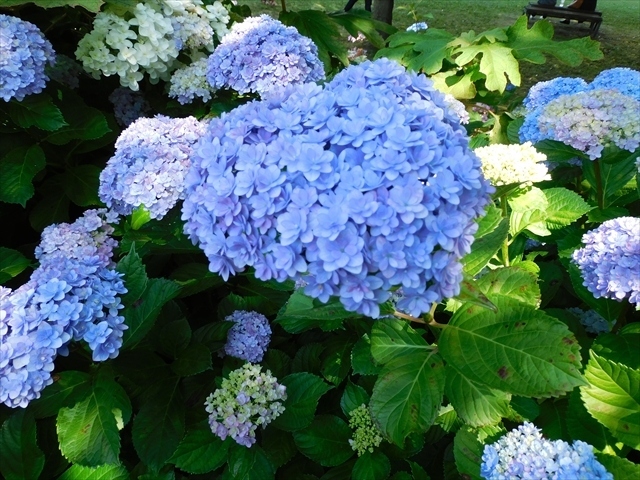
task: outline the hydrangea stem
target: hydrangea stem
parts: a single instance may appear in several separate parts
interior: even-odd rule
[[[445,324],[441,324],[435,321],[434,316],[435,310],[437,307],[437,303],[434,303],[431,308],[430,313],[424,316],[427,318],[420,318],[398,311],[394,311],[394,315],[399,318],[422,324],[428,325],[432,327],[439,328],[444,328],[447,326]]]
[[[508,266],[510,265],[508,248],[509,244],[508,239],[508,235],[504,240],[502,246],[502,257],[504,266]],[[500,200],[502,211],[502,215],[504,219],[508,217],[507,194],[500,196]]]
[[[286,5],[286,0],[281,0],[282,11],[285,12],[287,12]]]
[[[602,182],[600,165],[599,158],[594,161],[594,169],[596,181],[596,191],[598,206],[601,211],[604,207],[604,200]]]

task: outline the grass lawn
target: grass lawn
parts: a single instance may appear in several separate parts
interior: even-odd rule
[[[603,13],[603,22],[600,29],[598,40],[605,55],[603,59],[595,62],[587,62],[577,67],[569,67],[558,62],[551,58],[543,65],[521,64],[524,86],[561,76],[579,76],[589,81],[602,70],[618,66],[630,67],[640,71],[640,0],[600,0],[597,9]],[[444,29],[455,35],[473,29],[476,33],[496,27],[512,25],[521,14],[523,8],[530,0],[395,0],[394,25],[401,30],[416,21],[427,21],[429,27]],[[286,0],[287,8],[291,10],[320,9],[330,12],[340,10],[345,6],[347,0]],[[559,19],[550,19],[555,29],[555,39],[564,40],[588,36],[588,24],[576,24],[566,25],[559,23]],[[280,0],[275,7],[268,7],[259,0],[239,0],[239,3],[247,4],[254,14],[267,13],[277,18],[280,9]],[[356,6],[364,9],[364,0],[360,0]]]

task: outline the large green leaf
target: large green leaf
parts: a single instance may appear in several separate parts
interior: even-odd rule
[[[579,388],[571,392],[566,413],[566,427],[571,439],[584,441],[601,451],[608,447],[614,445],[616,441],[606,427],[592,417],[586,409],[582,401]]]
[[[481,479],[480,472],[480,467],[485,443],[491,443],[504,433],[503,427],[494,426],[475,429],[465,426],[458,431],[454,438],[453,452],[455,460],[455,464],[459,473],[465,476],[464,478]]]
[[[585,372],[588,385],[580,387],[581,396],[587,410],[590,414],[611,431],[613,435],[629,446],[635,449],[640,449],[640,371],[601,357],[592,350]]]
[[[336,416],[330,415],[319,415],[314,420],[309,427],[302,430],[298,430],[293,433],[294,439],[299,451],[304,455],[323,466],[327,467],[340,465],[355,454],[348,442],[351,435],[351,430],[347,424],[343,420]]]
[[[91,387],[92,383],[90,375],[83,372],[70,370],[61,372],[54,374],[54,383],[44,389],[40,397],[32,401],[29,406],[30,409],[36,418],[43,418],[56,415],[61,408],[66,407],[71,407],[77,402],[86,398],[91,392]]]
[[[121,259],[116,266],[116,270],[124,275],[124,282],[128,292],[121,298],[124,305],[129,306],[139,299],[147,288],[148,278],[146,272],[146,268],[140,257],[135,250],[135,244],[132,244],[130,249],[126,256]]]
[[[298,453],[292,434],[275,428],[265,428],[261,434],[261,445],[264,449],[271,462],[276,469],[288,462]]]
[[[404,439],[412,432],[423,433],[432,425],[435,419],[444,394],[444,365],[440,357],[436,354],[424,351],[411,353],[400,357],[396,357],[385,365],[375,384],[370,404],[370,408],[372,416],[384,435],[401,448],[404,443]]]
[[[472,245],[470,253],[463,257],[462,261],[465,272],[472,276],[478,274],[487,264],[491,259],[500,249],[504,240],[508,237],[509,229],[509,223],[507,219],[502,219],[495,229],[481,237],[476,239]]]
[[[397,357],[407,354],[417,354],[427,352],[433,348],[423,339],[421,335],[412,328],[407,321],[392,319],[383,319],[374,323],[371,333],[371,354],[377,363],[381,364],[385,364]]]
[[[349,372],[350,368],[350,356],[354,343],[353,339],[343,336],[338,336],[324,342],[326,348],[323,353],[322,358],[321,373],[326,380],[337,386],[345,379]]]
[[[596,452],[595,454],[598,461],[605,467],[608,472],[612,474],[615,480],[637,480],[640,476],[640,465],[632,462],[626,459],[603,453]]]
[[[0,284],[4,283],[19,274],[29,266],[30,261],[19,252],[15,250],[3,247],[0,247]]]
[[[446,366],[445,394],[455,409],[456,413],[469,425],[474,426],[494,425],[501,421],[502,417],[506,417],[509,411],[509,403],[511,397],[508,393],[486,387],[462,375],[452,367]]]
[[[385,480],[389,476],[391,469],[391,465],[387,456],[380,452],[366,452],[358,458],[353,468],[351,479],[354,480]]]
[[[34,194],[34,188],[32,184],[33,179],[38,172],[45,168],[46,162],[43,150],[37,144],[30,147],[19,147],[12,150],[3,157],[0,161],[0,201],[11,203],[17,203],[25,207],[27,202]]]
[[[557,162],[561,163],[578,158],[585,158],[586,156],[583,151],[578,150],[573,147],[562,142],[546,139],[535,144],[535,147],[539,152],[544,153],[549,161]]]
[[[36,443],[36,425],[33,415],[23,409],[19,409],[4,422],[0,431],[0,471],[6,480],[37,480],[45,465],[45,456]]]
[[[282,379],[280,383],[286,387],[287,398],[284,403],[285,411],[278,417],[274,420],[273,425],[283,430],[290,431],[298,430],[306,427],[312,422],[319,399],[323,395],[332,388],[319,377],[305,372],[292,374]]]
[[[581,217],[594,208],[586,203],[581,196],[574,192],[565,188],[551,188],[542,190],[548,202],[547,215],[545,220],[547,228],[552,229],[560,228],[568,225]]]
[[[129,480],[130,476],[125,467],[121,465],[104,465],[96,467],[87,467],[75,464],[68,469],[57,479],[60,480]]]
[[[388,42],[389,47],[378,51],[375,58],[393,58],[414,71],[421,71],[427,74],[433,74],[439,72],[442,68],[444,59],[448,58],[450,49],[449,44],[455,37],[444,30],[438,29],[428,29],[427,31],[418,33],[412,32],[399,32],[389,37]]]
[[[301,290],[297,290],[291,296],[288,302],[279,313],[274,323],[280,324],[288,333],[299,333],[314,328],[319,328],[325,331],[330,331],[335,330],[341,327],[344,320],[351,318],[357,318],[361,315],[351,312],[347,312],[342,306],[337,299],[331,299],[326,305],[303,294]]]
[[[512,49],[496,42],[497,43],[483,43],[457,47],[453,53],[457,65],[462,66],[469,64],[480,55],[479,70],[486,76],[485,83],[486,88],[492,91],[504,92],[508,82],[517,86],[521,84],[521,79],[518,62],[514,57],[512,53]]]
[[[505,46],[512,48],[514,56],[519,60],[524,60],[538,64],[546,63],[546,55],[552,55],[565,64],[572,66],[578,66],[585,60],[597,60],[603,58],[603,54],[600,48],[600,43],[587,37],[579,38],[566,41],[556,41],[552,40],[554,32],[553,26],[547,21],[538,21],[528,30],[528,18],[524,14],[507,31],[509,39]]]
[[[602,158],[595,160],[584,159],[582,164],[584,176],[591,186],[594,192],[597,192],[598,177],[599,175],[602,188],[603,200],[603,207],[608,207],[619,194],[620,190],[632,180],[637,171],[635,165],[635,161],[638,157],[639,153],[638,151],[632,153],[622,150],[606,149],[603,153]]]
[[[364,334],[356,343],[353,348],[351,355],[351,364],[353,373],[361,375],[377,375],[382,368],[376,364],[371,354],[371,341],[368,334]]]
[[[18,125],[23,128],[27,128],[34,126],[40,129],[48,131],[55,131],[67,125],[59,109],[48,95],[29,95],[23,101],[13,101],[9,103],[8,109],[11,119]]]
[[[196,375],[212,368],[212,356],[211,352],[207,346],[198,342],[191,342],[187,348],[178,354],[171,366],[172,370],[178,375],[182,377]]]
[[[264,450],[255,444],[252,448],[236,445],[232,445],[228,461],[228,468],[229,478],[233,480],[273,480],[275,477],[275,470]]]
[[[213,434],[207,420],[204,420],[188,430],[186,434],[179,444],[173,455],[167,462],[175,464],[180,469],[191,474],[203,474],[208,473],[218,468],[224,464],[227,459],[227,453],[231,440],[223,441],[217,436]]]
[[[533,187],[523,194],[515,197],[509,198],[508,203],[511,209],[509,234],[515,236],[526,229],[540,236],[546,236],[552,233],[547,229],[545,221],[547,217],[547,210],[549,207],[548,199],[542,190],[536,187]]]
[[[96,13],[100,11],[101,6],[104,2],[104,0],[2,0],[2,6],[8,7],[21,5],[29,3],[33,3],[37,6],[43,8],[54,8],[67,6],[71,7],[75,7],[77,6],[82,7],[91,12]]]
[[[353,10],[349,12],[342,12],[330,13],[329,17],[344,28],[353,38],[357,37],[360,31],[374,47],[379,49],[384,47],[385,42],[379,32],[393,33],[397,30],[392,26],[386,23],[374,20],[371,18],[370,14],[360,11]]]
[[[360,386],[348,381],[340,401],[341,408],[344,414],[348,417],[350,412],[364,404],[364,405],[368,405],[370,397],[366,390]]]
[[[445,360],[465,376],[489,387],[523,396],[549,397],[561,395],[585,383],[579,370],[581,366],[578,342],[565,324],[534,308],[503,296],[493,296],[492,300],[499,310],[495,313],[477,306],[466,305],[457,311],[442,333],[438,344],[439,350]]]
[[[65,179],[65,192],[69,198],[74,204],[84,207],[102,205],[98,195],[98,191],[100,182],[99,177],[102,169],[94,165],[80,165],[80,166],[69,168],[64,175]]]
[[[591,347],[598,355],[605,358],[622,364],[634,369],[640,369],[640,351],[638,347],[640,344],[640,332],[629,332],[621,335],[608,333],[599,335]]]
[[[47,141],[56,145],[63,145],[75,140],[94,140],[100,138],[111,131],[104,115],[100,110],[84,105],[78,97],[73,98],[74,102],[73,106],[68,108],[63,107],[64,117],[69,124],[57,130],[46,137]]]
[[[536,307],[540,304],[541,295],[536,276],[531,273],[516,267],[506,267],[490,271],[478,279],[477,283],[483,293],[490,296],[497,294],[512,298],[526,304]]]

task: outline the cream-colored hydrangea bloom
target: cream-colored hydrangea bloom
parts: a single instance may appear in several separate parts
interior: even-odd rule
[[[545,162],[547,158],[543,153],[537,151],[529,141],[521,145],[514,144],[509,145],[497,144],[476,148],[475,152],[481,160],[483,175],[495,186],[514,184],[522,184],[529,185],[542,181],[551,179]]]

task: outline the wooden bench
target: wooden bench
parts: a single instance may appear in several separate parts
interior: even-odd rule
[[[534,16],[561,18],[568,21],[572,20],[576,20],[580,22],[589,22],[590,26],[590,35],[592,39],[596,39],[602,20],[602,13],[597,11],[581,11],[583,10],[551,6],[544,6],[536,4],[529,4],[524,7],[524,12],[530,21]]]

